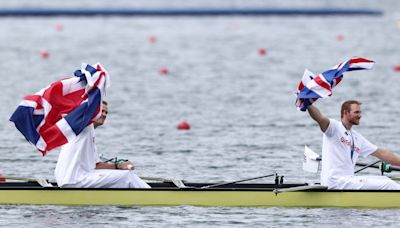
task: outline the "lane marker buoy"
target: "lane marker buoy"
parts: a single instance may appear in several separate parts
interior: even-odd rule
[[[177,129],[180,130],[190,130],[191,126],[185,121],[180,122],[177,126]]]
[[[47,59],[49,56],[49,52],[45,50],[42,50],[40,53],[40,54],[43,59]]]

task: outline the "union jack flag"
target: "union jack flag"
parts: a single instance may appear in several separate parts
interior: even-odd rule
[[[64,144],[72,140],[87,126],[100,117],[101,113],[102,101],[106,91],[110,84],[110,79],[108,74],[100,64],[98,63],[93,66],[84,63],[80,70],[76,70],[73,77],[57,81],[36,93],[25,97],[10,118],[10,119],[29,142],[35,146],[44,156],[47,152]]]
[[[306,69],[300,82],[297,90],[295,94],[297,95],[296,105],[300,111],[306,111],[307,107],[320,98],[325,98],[332,95],[332,88],[339,84],[343,77],[343,73],[347,71],[362,70],[368,69],[372,69],[375,62],[364,58],[353,57],[353,58],[341,63],[326,71],[320,74],[315,75],[307,69]]]

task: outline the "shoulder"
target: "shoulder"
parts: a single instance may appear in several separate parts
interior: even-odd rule
[[[329,124],[325,132],[324,133],[329,136],[335,134],[333,133],[337,131],[338,128],[339,130],[341,126],[341,122],[337,120],[330,118],[329,119]]]
[[[329,123],[328,128],[339,128],[341,126],[341,122],[337,120],[330,118],[329,119]]]
[[[92,124],[90,124],[84,128],[84,130],[80,133],[93,134],[95,130],[93,122]]]
[[[77,135],[76,136],[76,141],[84,141],[89,139],[93,137],[95,137],[95,131],[93,125],[94,124],[91,124],[87,126]]]
[[[341,122],[335,119],[329,118],[329,120],[330,124],[337,125],[341,123]]]
[[[365,139],[365,137],[359,132],[355,129],[353,128],[355,127],[352,127],[351,132],[352,134],[363,139]]]
[[[353,129],[351,131],[353,135],[363,140],[367,140],[361,133]]]

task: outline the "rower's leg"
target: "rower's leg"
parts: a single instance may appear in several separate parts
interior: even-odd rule
[[[400,185],[396,182],[385,176],[355,176],[350,178],[349,178],[342,184],[343,188],[341,189],[347,189],[366,190],[400,190]]]
[[[69,185],[65,187],[69,187],[94,188],[152,188],[148,184],[137,176],[133,171],[129,170],[114,170],[98,169],[86,175],[81,181],[77,183],[73,186]]]

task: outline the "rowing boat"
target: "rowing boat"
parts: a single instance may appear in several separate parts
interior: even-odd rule
[[[381,208],[400,208],[400,191],[356,190],[329,190],[325,187],[317,184],[313,185],[305,184],[263,184],[252,183],[248,184],[240,183],[213,186],[213,183],[186,183],[184,188],[178,187],[171,182],[156,182],[150,183],[152,189],[140,189],[62,188],[56,186],[44,187],[35,182],[14,182],[0,182],[0,204],[58,205],[113,205],[132,206],[136,205],[155,206],[172,206],[183,205],[206,206],[221,206],[226,207],[230,206],[247,207],[350,207]]]

